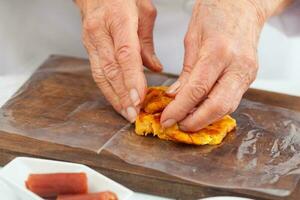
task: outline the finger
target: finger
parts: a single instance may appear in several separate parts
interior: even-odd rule
[[[204,47],[201,51],[203,51],[200,56],[200,60],[196,64],[190,75],[189,79],[182,89],[178,93],[175,98],[165,109],[162,114],[161,118],[161,122],[163,127],[170,127],[175,123],[182,120],[191,110],[203,100],[210,91],[224,69],[227,64],[227,54],[225,50],[219,47],[217,49]]]
[[[112,38],[115,50],[115,57],[117,62],[120,66],[123,72],[125,85],[130,93],[130,97],[133,102],[138,105],[142,102],[145,96],[146,88],[146,81],[143,69],[142,61],[140,53],[140,48],[139,39],[137,33],[137,28],[138,20],[137,16],[132,15],[128,15],[128,13],[124,13],[121,17],[117,17],[112,20],[110,28]],[[131,4],[126,4],[127,7]]]
[[[99,67],[92,67],[93,76],[98,85],[103,87],[107,88],[111,87],[117,96],[122,107],[120,113],[125,114],[126,118],[131,122],[135,121],[137,115],[137,111],[135,107],[129,97],[129,92],[126,87],[124,83],[124,79],[122,70],[115,58],[114,53],[114,49],[113,42],[110,36],[107,31],[103,28],[103,24],[96,24],[100,21],[96,18],[97,21],[94,23],[97,25],[92,24],[95,22],[90,21],[90,25],[87,29],[89,35],[93,42],[94,46],[96,46],[97,53],[99,60]]]
[[[118,97],[113,90],[109,83],[105,78],[105,77],[102,72],[97,74],[92,73],[95,81],[97,85],[101,90],[106,98],[112,105],[117,112],[121,113],[122,107]],[[100,64],[98,53],[96,47],[94,47],[90,40],[90,39],[85,32],[83,38],[84,46],[85,46],[88,53],[89,59],[91,66],[92,71],[98,71],[95,69],[101,69]]]
[[[252,65],[251,70],[247,69],[249,73],[245,73],[241,71],[241,67],[239,71],[232,70],[225,73],[219,80],[212,90],[208,97],[199,107],[196,111],[192,113],[183,120],[180,124],[180,128],[185,131],[197,131],[218,120],[228,114],[232,113],[237,107],[244,93],[248,88],[251,82],[255,79],[256,71]]]
[[[157,15],[157,11],[153,4],[151,0],[145,0],[143,1],[138,1],[139,13],[139,24],[138,33],[140,41],[141,49],[141,54],[143,62],[144,65],[151,70],[158,72],[162,71],[162,65],[155,53],[154,47],[153,36],[153,31],[155,20]]]
[[[115,59],[114,54],[114,49],[112,40],[109,35],[108,37],[106,34],[106,39],[105,36],[98,37],[102,39],[98,42],[100,43],[97,42],[97,48],[100,61],[100,68],[95,70],[99,70],[100,74],[102,71],[104,75],[119,98],[119,100],[121,103],[127,114],[127,118],[128,118],[130,122],[134,122],[136,118],[137,114],[137,112],[132,100],[131,100],[129,91],[126,86],[125,83],[123,75],[123,70]],[[98,73],[94,70],[94,74]]]
[[[178,92],[185,84],[189,78],[190,74],[194,67],[197,61],[199,55],[199,51],[201,46],[201,33],[199,33],[199,31],[195,29],[193,20],[192,18],[190,25],[189,24],[189,29],[185,37],[184,42],[185,51],[184,56],[183,69],[177,81],[171,85],[167,91],[168,95],[175,96]]]

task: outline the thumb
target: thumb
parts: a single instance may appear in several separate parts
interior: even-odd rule
[[[139,25],[138,32],[141,48],[141,54],[143,62],[144,65],[151,70],[154,71],[160,72],[162,69],[162,65],[157,57],[155,53],[154,47],[153,36],[153,30],[156,17],[157,13],[156,9],[151,1],[152,0],[146,0],[142,1],[138,1],[140,2],[138,6],[139,8]]]

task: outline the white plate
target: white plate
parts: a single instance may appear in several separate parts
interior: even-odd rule
[[[13,160],[4,167],[0,172],[0,179],[4,182],[15,191],[15,194],[18,194],[18,199],[23,200],[41,200],[43,199],[26,189],[25,182],[29,174],[34,173],[57,173],[64,172],[68,173],[77,172],[86,172],[88,179],[88,186],[89,192],[97,192],[109,190],[117,194],[118,198],[123,200],[127,200],[133,195],[132,191],[108,178],[99,173],[84,165],[65,162],[56,161],[24,157],[18,157]]]

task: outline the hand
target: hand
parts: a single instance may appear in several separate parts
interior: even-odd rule
[[[156,16],[156,12],[155,8],[150,0],[77,0],[76,3],[80,7],[83,21],[83,41],[88,53],[94,80],[102,91],[105,96],[115,109],[131,122],[134,122],[139,111],[139,104],[143,101],[146,90],[146,82],[143,70],[143,64],[153,71],[161,71],[162,67],[154,52],[153,39],[153,27]]]
[[[258,70],[257,57],[257,46],[260,32],[264,23],[269,15],[279,6],[280,1],[269,1],[241,0],[237,1],[227,0],[198,0],[195,5],[187,33],[184,42],[185,46],[184,65],[183,70],[178,80],[169,88],[168,93],[171,95],[176,95],[175,100],[168,105],[163,112],[161,118],[161,123],[163,127],[168,127],[173,125],[174,123],[179,122],[180,128],[185,131],[196,131],[232,112],[236,109],[244,93],[255,78]],[[276,2],[278,6],[273,5]]]

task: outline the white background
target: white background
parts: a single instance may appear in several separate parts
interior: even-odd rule
[[[24,1],[14,0],[0,0],[0,76],[4,76],[15,74],[20,75],[29,74],[44,60],[51,54],[63,54],[83,57],[87,56],[81,42],[81,22],[78,10],[71,0],[28,0]],[[299,73],[300,69],[300,5],[299,1],[293,5],[284,13],[277,17],[273,17],[263,29],[260,41],[259,50],[259,58],[260,68],[257,80],[252,86],[264,89],[300,95]],[[183,39],[190,16],[190,12],[193,0],[154,0],[155,3],[158,8],[158,16],[155,28],[155,41],[157,52],[167,72],[179,73],[181,69],[183,53]],[[1,85],[6,88],[5,82],[1,81]]]

